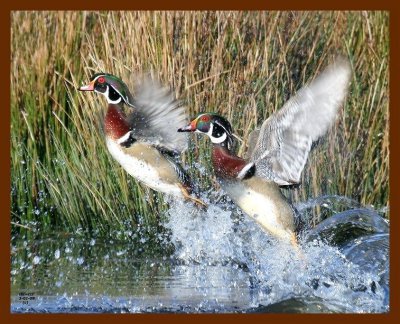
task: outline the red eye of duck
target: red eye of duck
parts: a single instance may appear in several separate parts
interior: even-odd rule
[[[105,78],[103,77],[99,77],[98,80],[98,82],[102,84],[103,83],[105,82]]]
[[[210,119],[211,118],[207,115],[205,115],[201,117],[201,120],[205,122],[208,122]]]

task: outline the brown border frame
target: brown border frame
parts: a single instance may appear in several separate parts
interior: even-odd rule
[[[17,0],[11,3],[2,1],[0,5],[1,25],[0,31],[2,42],[9,42],[8,50],[0,52],[2,65],[1,71],[6,75],[10,75],[10,13],[14,10],[93,10],[97,9],[108,10],[172,10],[176,9],[185,10],[221,10],[225,9],[236,10],[375,10],[390,11],[390,84],[394,85],[390,89],[390,165],[395,167],[390,167],[390,213],[391,217],[390,236],[391,243],[390,254],[391,263],[390,268],[390,312],[386,314],[343,314],[339,315],[321,314],[221,314],[217,315],[205,314],[192,314],[188,315],[174,314],[128,314],[124,315],[104,314],[10,314],[10,214],[6,212],[2,215],[0,229],[2,238],[0,248],[1,260],[6,260],[0,268],[1,279],[2,284],[0,298],[0,318],[9,322],[31,322],[46,323],[76,321],[85,321],[108,322],[113,319],[123,322],[144,322],[163,321],[184,322],[191,321],[196,322],[205,321],[216,322],[225,320],[237,322],[248,321],[256,322],[295,321],[303,322],[332,323],[338,321],[359,321],[365,323],[380,321],[391,322],[400,317],[399,281],[397,277],[399,273],[398,258],[399,236],[393,234],[398,228],[398,196],[397,179],[400,179],[399,172],[395,161],[398,160],[399,130],[394,123],[399,120],[399,91],[395,90],[399,83],[399,74],[394,71],[400,71],[399,59],[391,59],[399,56],[399,12],[394,3],[387,0],[374,1],[366,0],[358,3],[340,0],[332,1],[300,1],[292,0],[268,2],[264,1],[251,0],[232,2],[222,4],[212,0],[204,0],[196,3],[180,0],[165,2],[144,2],[134,3],[98,0],[89,2],[89,0],[80,1],[72,0],[66,2]],[[0,187],[1,191],[2,210],[10,211],[10,160],[8,154],[1,154],[1,172],[3,182]],[[0,139],[2,152],[10,152],[10,110],[3,107],[0,122]],[[3,88],[1,92],[9,106],[10,100],[10,85],[3,84]]]

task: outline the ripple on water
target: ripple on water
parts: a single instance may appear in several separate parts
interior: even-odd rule
[[[208,211],[201,211],[186,203],[171,205],[165,226],[171,231],[171,240],[176,248],[173,256],[149,256],[149,237],[140,236],[144,241],[135,243],[102,241],[98,238],[87,240],[77,238],[62,240],[58,239],[16,243],[12,250],[12,303],[11,308],[13,312],[64,312],[95,313],[110,312],[117,313],[160,312],[387,312],[389,308],[389,239],[387,222],[371,210],[359,208],[335,214],[304,234],[300,243],[302,251],[301,256],[289,246],[277,242],[266,234],[252,221],[230,204],[210,204]],[[25,303],[20,301],[21,293],[31,293],[34,298]]]

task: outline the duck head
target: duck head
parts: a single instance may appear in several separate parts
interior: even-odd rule
[[[122,80],[115,76],[111,74],[105,73],[95,73],[91,78],[89,84],[82,86],[77,89],[80,91],[93,91],[101,94],[105,96],[109,104],[118,104],[122,102],[131,107],[133,107],[133,97],[130,92],[126,84]]]
[[[205,134],[210,138],[213,144],[225,146],[229,149],[231,149],[233,145],[233,141],[232,128],[230,123],[223,117],[213,113],[201,113],[186,126],[178,129],[178,132],[193,132]]]

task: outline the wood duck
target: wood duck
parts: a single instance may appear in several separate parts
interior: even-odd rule
[[[230,123],[224,118],[214,113],[201,113],[188,125],[179,129],[178,132],[195,132],[208,135],[213,144],[212,155],[212,162],[215,174],[222,188],[241,209],[258,223],[265,230],[277,238],[291,243],[296,246],[295,210],[280,191],[280,186],[294,185],[300,183],[300,176],[306,162],[312,143],[327,132],[328,128],[332,125],[339,107],[342,103],[346,93],[350,76],[350,69],[347,61],[340,60],[328,68],[311,83],[301,89],[278,111],[265,120],[261,127],[250,134],[247,155],[248,159],[237,157],[233,151],[234,139]]]
[[[176,130],[169,126],[177,123],[183,125],[188,121],[184,109],[168,90],[159,86],[156,82],[145,80],[137,89],[137,97],[133,98],[126,84],[116,76],[105,73],[96,73],[91,79],[90,84],[77,88],[81,91],[92,91],[104,95],[108,103],[108,108],[103,123],[107,148],[115,160],[132,176],[140,182],[155,190],[173,197],[189,199],[199,205],[205,206],[202,201],[192,196],[193,186],[188,176],[179,163],[179,154],[187,148],[187,136],[176,136]],[[123,109],[124,104],[133,111],[127,116]]]

